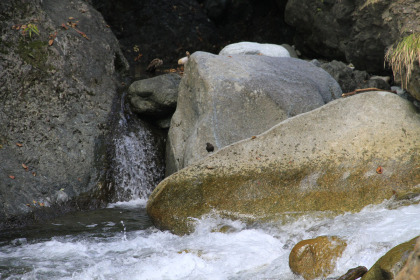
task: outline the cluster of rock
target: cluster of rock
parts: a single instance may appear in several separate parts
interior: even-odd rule
[[[404,199],[420,193],[420,160],[413,156],[420,151],[417,141],[420,137],[420,117],[413,103],[389,91],[374,91],[342,99],[340,86],[323,68],[333,73],[336,67],[344,74],[334,77],[349,90],[363,86],[389,89],[389,84],[383,79],[377,78],[369,83],[368,76],[336,61],[324,64],[287,57],[271,57],[263,55],[239,55],[235,54],[217,55],[197,51],[189,59],[179,86],[177,107],[172,119],[167,142],[167,175],[173,174],[161,182],[149,198],[147,211],[157,227],[179,234],[189,233],[195,227],[190,218],[198,218],[210,212],[249,223],[264,223],[270,221],[286,220],[303,214],[320,213],[335,215],[349,211],[358,211],[367,205],[379,203],[390,198]],[[340,257],[346,245],[344,240],[333,237],[322,237],[299,243],[290,256],[290,268],[308,280],[329,275],[335,267],[334,260]],[[350,271],[339,280],[355,279],[365,274],[362,279],[378,279],[376,273],[388,273],[379,263],[366,273],[366,268],[360,267]],[[212,142],[216,152],[209,155],[205,148],[207,142]],[[400,271],[393,269],[394,276]],[[402,268],[400,254],[398,260]]]
[[[405,36],[420,32],[420,19],[419,14],[420,2],[413,0],[390,1],[392,0],[370,1],[334,1],[288,0],[285,10],[285,19],[287,23],[296,28],[294,42],[297,48],[304,53],[313,57],[324,57],[328,59],[338,59],[344,61],[352,62],[357,69],[364,70],[373,73],[380,73],[384,71],[384,60],[386,49]],[[420,74],[420,67],[416,63],[411,81],[406,86],[414,97],[420,100],[419,80]]]

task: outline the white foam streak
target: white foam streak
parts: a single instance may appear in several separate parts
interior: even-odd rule
[[[411,239],[420,233],[420,204],[389,210],[384,205],[369,207],[356,214],[346,214],[330,219],[303,217],[294,222],[285,225],[273,224],[260,228],[249,228],[241,222],[222,219],[212,214],[196,221],[196,231],[189,235],[180,236],[150,228],[146,230],[118,233],[111,237],[104,238],[85,236],[56,238],[50,241],[18,246],[6,246],[1,248],[0,262],[21,262],[23,267],[37,267],[24,275],[22,279],[118,279],[212,279],[229,280],[256,279],[280,279],[285,280],[302,279],[292,274],[288,266],[288,257],[291,250],[296,243],[304,239],[312,238],[322,235],[335,235],[345,239],[348,245],[342,256],[338,261],[336,270],[331,276],[335,277],[344,274],[348,269],[361,265],[369,268],[384,254],[394,246]]]

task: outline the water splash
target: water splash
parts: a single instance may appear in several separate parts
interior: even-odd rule
[[[163,156],[159,149],[159,139],[145,123],[135,118],[130,118],[130,114],[124,115],[124,106],[123,101],[125,97],[123,95],[120,117],[117,127],[117,136],[114,140],[115,151],[114,164],[114,176],[116,188],[116,194],[115,201],[127,201],[135,199],[142,199],[146,201],[148,197],[158,183],[163,179],[164,173],[164,166],[162,160]]]

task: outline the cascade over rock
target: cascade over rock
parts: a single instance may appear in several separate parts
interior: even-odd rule
[[[185,67],[185,71],[179,87],[177,107],[172,119],[168,137],[166,159],[166,174],[169,175],[202,158],[208,154],[205,148],[207,142],[211,143],[216,150],[235,142],[262,133],[285,119],[317,108],[334,99],[341,97],[341,89],[335,80],[324,70],[308,62],[298,59],[286,57],[273,57],[254,55],[238,55],[224,56],[201,52],[195,52],[189,59]]]
[[[379,203],[394,196],[403,197],[420,194],[420,159],[416,156],[420,151],[420,117],[412,103],[394,94],[386,92],[369,92],[346,98],[335,100],[319,108],[285,120],[262,134],[232,144],[166,178],[159,184],[150,197],[147,206],[147,210],[155,225],[162,229],[168,229],[180,234],[189,232],[193,227],[191,218],[197,218],[213,210],[221,215],[250,222],[261,222],[281,219],[321,211],[325,214],[342,213],[348,211],[359,211],[366,205]]]
[[[0,228],[25,224],[32,221],[41,219],[44,215],[53,215],[73,209],[84,209],[98,206],[106,200],[109,191],[106,177],[109,165],[106,136],[110,133],[110,120],[112,116],[113,103],[117,96],[118,80],[118,72],[127,71],[128,65],[120,50],[118,42],[100,14],[85,1],[77,0],[72,1],[38,0],[30,1],[16,0],[5,0],[0,2],[0,93]],[[34,24],[39,31],[39,35],[34,32],[25,36],[15,26]],[[71,22],[77,22],[77,27],[71,27]],[[70,22],[66,29],[60,25]]]

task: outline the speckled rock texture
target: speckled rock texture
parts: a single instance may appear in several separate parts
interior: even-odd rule
[[[155,225],[163,229],[168,229],[179,234],[188,233],[193,227],[188,217],[197,218],[213,210],[221,215],[250,222],[260,222],[286,219],[294,216],[321,211],[326,214],[342,213],[346,211],[358,211],[367,205],[379,203],[394,196],[399,197],[420,193],[420,160],[417,155],[420,151],[420,117],[412,103],[394,94],[386,92],[370,92],[333,101],[317,109],[285,120],[266,132],[228,146],[165,179],[159,184],[150,197],[147,206],[147,210]]]
[[[192,54],[185,68],[184,74],[179,87],[177,108],[173,116],[169,132],[166,153],[166,175],[171,174],[193,163],[207,155],[206,142],[213,144],[216,150],[235,142],[264,132],[285,119],[317,108],[341,96],[341,90],[337,82],[324,70],[308,62],[299,59],[283,57],[273,57],[254,55],[239,55],[223,56],[202,52]]]
[[[345,241],[335,236],[320,236],[313,239],[303,240],[297,243],[293,248],[289,256],[289,266],[293,273],[300,275],[306,280],[310,280],[321,277],[325,277],[334,271],[336,261],[342,254],[347,245]]]
[[[118,42],[99,13],[85,1],[25,0],[11,1],[5,0],[0,2],[0,186],[0,228],[17,226],[40,220],[44,217],[73,209],[85,209],[96,207],[105,201],[107,195],[108,145],[106,139],[109,134],[114,102],[117,97],[117,90],[120,84],[118,74],[127,71],[128,65],[119,48]],[[33,24],[39,29],[39,35],[34,33],[23,36],[17,26]],[[71,27],[72,22],[78,26]]]
[[[408,258],[406,263],[402,270],[399,272],[395,279],[398,280],[415,280],[420,279],[420,238],[417,238],[415,246],[413,251]]]
[[[382,280],[395,279],[396,277],[407,262],[408,258],[413,251],[416,244],[417,236],[416,238],[396,246],[389,251],[374,264],[369,270],[360,280]],[[405,280],[409,280],[411,278],[400,278]],[[412,279],[418,279],[417,277]]]

